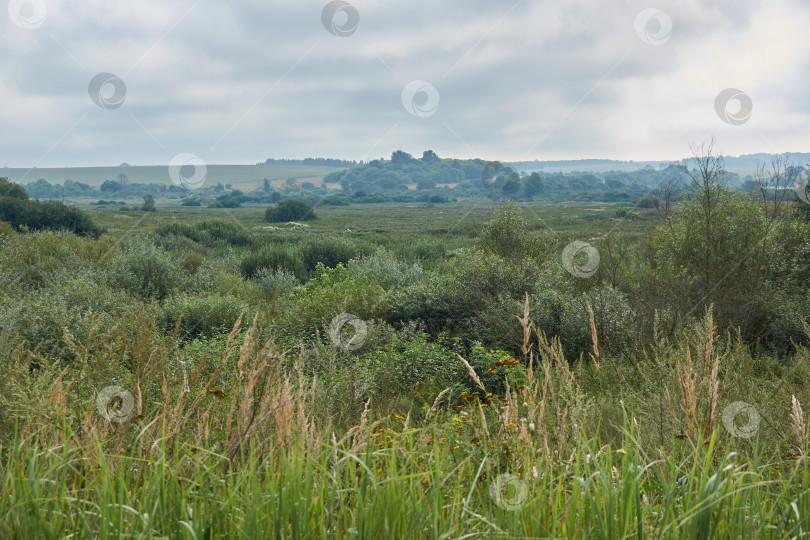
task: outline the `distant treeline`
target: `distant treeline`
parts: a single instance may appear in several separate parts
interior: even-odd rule
[[[338,167],[342,167],[353,168],[363,163],[361,162],[329,158],[316,158],[294,159],[280,159],[270,158],[259,164],[270,165],[296,165],[315,166]]]

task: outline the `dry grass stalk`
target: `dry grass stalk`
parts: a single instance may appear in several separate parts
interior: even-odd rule
[[[532,324],[529,318],[530,313],[529,302],[529,295],[527,291],[525,298],[523,318],[517,317],[523,329],[523,341],[521,350],[524,360],[530,356],[530,351],[531,347],[530,342],[531,336]]]
[[[462,361],[466,368],[470,376],[479,388],[480,388],[486,395],[487,391],[477,374],[471,365],[461,356],[457,354],[458,358]]]
[[[695,441],[697,437],[696,429],[697,407],[697,399],[695,390],[696,384],[696,375],[694,373],[690,350],[687,344],[687,362],[685,368],[682,364],[678,363],[677,370],[681,391],[681,408],[685,415],[688,435],[691,440]]]
[[[435,399],[431,407],[431,409],[436,409],[439,405],[442,399],[442,398],[452,389],[448,387],[440,392]]]
[[[799,449],[803,456],[803,446],[806,430],[806,426],[802,409],[800,403],[796,397],[793,394],[791,397],[792,401],[791,424],[791,428],[799,443]]]
[[[591,333],[593,348],[593,353],[591,357],[598,371],[600,368],[598,360],[600,356],[598,348],[598,338],[595,325],[595,320],[594,313],[589,303],[586,308],[588,308]]]

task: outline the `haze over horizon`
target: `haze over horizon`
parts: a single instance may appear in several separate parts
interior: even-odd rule
[[[434,5],[422,0],[391,6],[380,1],[268,3],[251,0],[226,5],[200,0],[183,0],[170,4],[147,0],[133,5],[114,5],[98,0],[5,0],[0,11],[0,42],[8,52],[0,59],[2,116],[0,166],[27,168],[167,164],[179,153],[193,153],[209,164],[252,164],[267,158],[330,157],[363,161],[389,155],[392,148],[415,153],[431,148],[441,156],[512,161],[587,159],[674,161],[689,156],[689,143],[716,137],[718,152],[728,155],[806,151],[810,103],[806,98],[810,57],[804,25],[810,6],[797,0],[718,2],[635,2],[604,6],[578,0],[561,5],[521,1],[500,4],[478,0]]]

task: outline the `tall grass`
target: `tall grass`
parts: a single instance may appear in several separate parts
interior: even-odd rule
[[[714,336],[710,317],[703,324],[700,362],[689,354],[662,368],[680,391],[664,403],[674,429],[648,436],[646,422],[633,411],[640,401],[623,406],[616,440],[602,441],[600,410],[589,387],[627,376],[600,354],[595,326],[590,367],[568,367],[559,340],[549,341],[531,325],[527,302],[523,318],[525,381],[507,381],[504,393],[493,396],[473,367],[462,358],[477,392],[441,391],[430,406],[389,416],[378,413],[374,403],[363,401],[350,428],[337,431],[322,405],[324,380],[302,368],[306,348],[287,353],[265,338],[257,321],[243,329],[241,317],[219,350],[187,369],[188,360],[170,339],[154,339],[155,315],[142,311],[121,324],[105,353],[82,355],[79,343],[74,368],[11,366],[3,373],[41,392],[36,411],[20,410],[0,449],[0,538],[166,537],[177,538],[460,538],[464,537],[665,538],[763,538],[806,537],[810,531],[810,470],[805,456],[807,431],[800,402],[787,403],[789,428],[783,447],[730,436],[718,420],[717,401],[724,391],[722,352]],[[96,407],[97,388],[106,381],[131,389],[131,409],[122,423],[108,422]],[[347,394],[344,405],[353,407],[359,397]],[[14,393],[12,382],[0,380],[3,390]]]

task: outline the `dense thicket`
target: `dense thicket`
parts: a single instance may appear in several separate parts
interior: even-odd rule
[[[77,234],[98,236],[101,231],[86,213],[77,208],[66,205],[61,202],[30,200],[26,191],[21,186],[9,182],[4,178],[0,178],[0,221],[4,221],[10,224],[16,229],[23,227],[33,230],[51,229],[56,230],[66,230]]]

